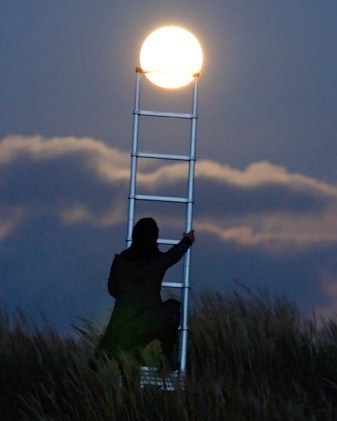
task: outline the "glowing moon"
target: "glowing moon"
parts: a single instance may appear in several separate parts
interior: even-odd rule
[[[168,26],[157,29],[153,32],[145,39],[140,52],[140,64],[142,69],[146,72],[146,76],[150,81],[159,86],[165,88],[180,88],[190,83],[193,79],[193,74],[198,73],[201,68],[203,58],[201,46],[195,36],[188,31],[180,27],[172,26]]]

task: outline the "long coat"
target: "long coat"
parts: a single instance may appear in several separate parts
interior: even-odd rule
[[[108,284],[109,293],[116,299],[115,306],[107,328],[100,341],[99,350],[112,357],[118,350],[130,351],[139,346],[144,346],[153,340],[162,337],[165,326],[165,313],[160,293],[162,280],[167,269],[179,261],[191,245],[190,239],[185,237],[166,252],[158,252],[152,259],[128,259],[124,258],[125,252],[116,254],[112,262]]]

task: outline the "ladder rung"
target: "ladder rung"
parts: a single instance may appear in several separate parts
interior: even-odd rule
[[[185,161],[194,160],[195,158],[189,156],[183,155],[164,154],[156,153],[152,153],[140,152],[136,154],[137,157],[144,158],[164,159],[169,160],[178,160]]]
[[[179,243],[180,241],[180,240],[164,239],[158,239],[157,242],[159,244],[174,245]]]
[[[163,282],[162,285],[162,287],[178,288],[182,288],[184,287],[183,283],[171,282]]]
[[[147,195],[136,195],[135,194],[134,199],[138,200],[153,201],[169,202],[178,203],[187,203],[190,201],[186,198],[176,197],[167,196]]]
[[[179,243],[180,241],[181,240],[165,239],[158,239],[157,242],[158,244],[167,245],[174,245]],[[131,238],[127,238],[126,242],[132,242],[132,236]]]
[[[134,113],[135,114],[142,116],[162,117],[179,118],[185,119],[189,119],[196,118],[196,115],[189,113],[182,113],[168,112],[164,112],[145,110],[135,110]]]

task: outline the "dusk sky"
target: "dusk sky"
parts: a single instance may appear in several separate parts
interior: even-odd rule
[[[142,42],[152,30],[165,25],[184,26],[200,40],[204,54],[204,63],[200,79],[194,225],[197,241],[193,246],[191,283],[193,293],[208,290],[229,294],[241,290],[240,283],[252,290],[265,289],[272,296],[283,296],[297,304],[305,316],[314,311],[319,315],[332,318],[337,311],[337,2],[333,0],[223,0],[211,1],[49,0],[2,0],[0,18],[0,243],[0,303],[11,315],[18,309],[37,322],[42,312],[52,327],[66,333],[84,317],[100,326],[105,323],[114,302],[105,288],[112,257],[125,248],[135,71]],[[139,181],[142,192],[181,194],[187,185],[185,164],[151,163],[141,166]],[[181,153],[188,143],[188,126],[171,122],[142,123],[144,149],[153,152]],[[162,237],[179,237],[183,230],[184,208],[139,205],[136,216],[153,215],[160,226]],[[167,92],[145,81],[145,101],[164,111],[175,111],[174,106],[189,113],[191,87]],[[182,271],[181,265],[167,274],[166,280],[176,280]]]

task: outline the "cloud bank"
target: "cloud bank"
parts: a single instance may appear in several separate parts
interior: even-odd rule
[[[44,138],[40,136],[13,136],[0,140],[0,243],[4,251],[2,255],[2,300],[15,306],[27,303],[27,293],[32,307],[44,302],[52,302],[51,308],[61,307],[66,309],[59,320],[69,320],[75,311],[83,311],[83,302],[87,302],[90,316],[98,313],[102,315],[109,304],[103,292],[97,293],[97,278],[104,282],[112,254],[123,247],[126,220],[129,176],[129,154],[96,139],[69,137]],[[196,253],[200,256],[194,265],[199,284],[207,275],[207,268],[198,266],[203,258],[212,261],[212,270],[221,273],[225,254],[232,267],[231,276],[235,277],[236,261],[245,261],[246,266],[258,256],[263,256],[263,264],[267,267],[293,262],[295,273],[299,276],[302,263],[303,276],[307,276],[312,289],[322,294],[318,308],[326,308],[336,301],[333,270],[337,266],[333,251],[337,250],[337,187],[313,178],[290,172],[285,168],[266,161],[256,162],[241,170],[209,160],[198,160],[196,168],[196,185],[195,224],[200,242]],[[138,182],[140,193],[185,195],[187,168],[185,164],[170,164],[159,162],[140,162]],[[161,225],[180,233],[183,228],[173,213],[166,214],[160,204],[153,214],[161,220]],[[51,292],[45,282],[48,277],[53,286]],[[315,263],[308,269],[306,259]],[[81,288],[84,292],[79,294],[73,292]],[[98,294],[96,305],[91,301]]]
[[[0,239],[4,239],[29,215],[52,214],[64,224],[74,224],[85,220],[94,225],[112,226],[125,220],[129,177],[129,154],[93,139],[69,137],[45,139],[40,136],[31,137],[11,136],[0,141],[1,203]],[[303,175],[289,172],[284,168],[265,161],[252,164],[244,170],[238,170],[211,160],[199,160],[196,169],[196,226],[201,230],[217,236],[224,242],[229,241],[248,246],[262,245],[271,251],[276,247],[307,247],[337,241],[337,223],[335,217],[337,206],[337,187]],[[187,172],[185,164],[156,165],[151,161],[142,163],[138,179],[138,187],[143,193],[177,195],[175,191],[184,190]]]

